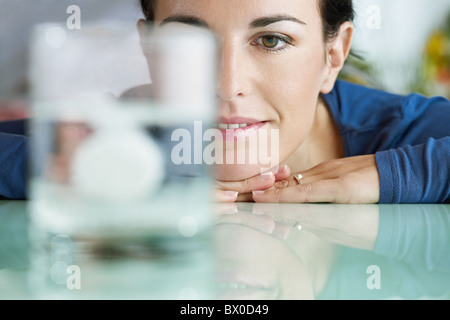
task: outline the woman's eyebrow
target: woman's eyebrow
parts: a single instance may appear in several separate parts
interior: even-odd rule
[[[306,25],[306,23],[296,18],[289,15],[276,15],[272,16],[262,17],[255,20],[250,23],[250,28],[252,29],[265,27],[271,24],[283,21],[290,21],[298,23],[302,25]]]
[[[187,24],[193,26],[209,28],[206,22],[194,16],[177,15],[173,15],[165,19],[161,22],[160,26],[162,26],[169,23],[180,23]]]
[[[290,21],[298,23],[302,25],[306,25],[306,23],[294,17],[287,15],[275,15],[273,16],[269,16],[256,19],[250,23],[250,28],[252,29],[265,27],[271,24],[283,21]],[[173,15],[163,20],[160,25],[162,26],[169,23],[181,23],[199,27],[203,27],[208,28],[208,24],[204,21],[194,16],[182,15]]]

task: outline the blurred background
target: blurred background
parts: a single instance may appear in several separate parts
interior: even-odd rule
[[[138,0],[13,0],[0,0],[0,121],[4,120],[22,118],[28,114],[29,86],[29,60],[30,38],[33,27],[42,23],[74,23],[70,18],[75,12],[67,9],[71,6],[75,5],[80,8],[81,29],[85,23],[93,21],[100,21],[117,20],[135,26],[137,21],[142,15]],[[66,32],[77,32],[76,28]]]
[[[450,98],[450,0],[435,0],[431,2],[424,0],[354,0],[357,17],[355,22],[356,30],[353,49],[364,60],[350,59],[350,65],[354,65],[367,74],[374,85],[395,93],[406,94],[413,92],[418,92],[428,96],[441,95]],[[362,82],[368,82],[367,78],[358,80]]]
[[[450,97],[450,1],[446,0],[372,0],[354,0],[357,14],[356,29],[353,51],[358,58],[351,56],[341,78],[377,87],[396,93],[405,94],[415,91],[429,96],[438,95]],[[138,0],[0,0],[0,121],[27,117],[29,88],[28,69],[28,51],[30,31],[37,24],[45,22],[66,22],[71,15],[67,10],[72,4],[81,8],[81,22],[116,19],[133,24],[142,16]]]

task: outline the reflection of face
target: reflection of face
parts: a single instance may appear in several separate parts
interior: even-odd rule
[[[304,0],[165,0],[157,2],[155,17],[156,26],[162,22],[175,21],[197,25],[205,25],[216,33],[222,44],[222,64],[218,94],[220,98],[219,122],[225,124],[251,125],[244,128],[244,139],[260,134],[258,130],[277,129],[279,134],[279,162],[285,162],[293,152],[297,150],[305,140],[312,126],[318,98],[328,73],[322,33],[322,24],[317,1]],[[261,173],[261,164],[251,165],[247,161],[245,165],[218,165],[218,178],[222,180],[234,180],[243,179]],[[247,157],[249,153],[259,151],[257,145],[255,150],[244,146]],[[225,154],[233,149],[229,147],[224,150]],[[234,154],[240,154],[238,150],[234,150]]]
[[[304,264],[300,260],[282,241],[271,236],[241,225],[218,225],[215,230],[218,271],[218,280],[221,291],[221,298],[227,300],[273,300],[310,299],[314,298],[312,282]]]

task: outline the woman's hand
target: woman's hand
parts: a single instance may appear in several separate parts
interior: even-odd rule
[[[291,230],[296,230],[312,232],[321,238],[330,242],[346,246],[370,251],[374,250],[379,231],[380,219],[380,206],[373,204],[350,205],[334,204],[323,205],[319,204],[301,204],[297,205],[285,204],[278,204],[254,203],[252,206],[252,213],[256,212],[262,215],[270,217],[277,223],[289,226]]]
[[[334,160],[325,162],[311,169],[301,173],[303,177],[300,184],[295,178],[296,174],[291,176],[290,179],[276,182],[271,189],[259,191],[260,190],[253,191],[253,201],[263,203],[350,203],[355,204],[368,203],[378,203],[380,199],[380,182],[375,157],[374,155],[368,155]]]
[[[265,173],[245,180],[232,182],[217,181],[214,199],[218,202],[253,202],[252,196],[252,192],[258,190],[266,190],[273,187],[276,182],[288,179],[291,173],[288,166],[284,165]]]

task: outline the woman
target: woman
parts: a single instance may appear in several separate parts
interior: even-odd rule
[[[222,62],[219,86],[217,94],[220,100],[220,128],[232,131],[241,126],[248,133],[275,130],[279,133],[279,157],[280,166],[268,173],[261,174],[261,165],[217,165],[218,199],[224,202],[244,201],[267,202],[403,203],[440,203],[448,200],[450,193],[449,171],[450,163],[450,102],[446,99],[437,97],[429,99],[418,95],[399,96],[337,80],[347,58],[352,44],[354,11],[351,0],[262,0],[256,1],[222,0],[140,0],[147,19],[139,21],[139,29],[150,23],[156,27],[174,23],[179,23],[208,28],[214,32],[221,41]]]

